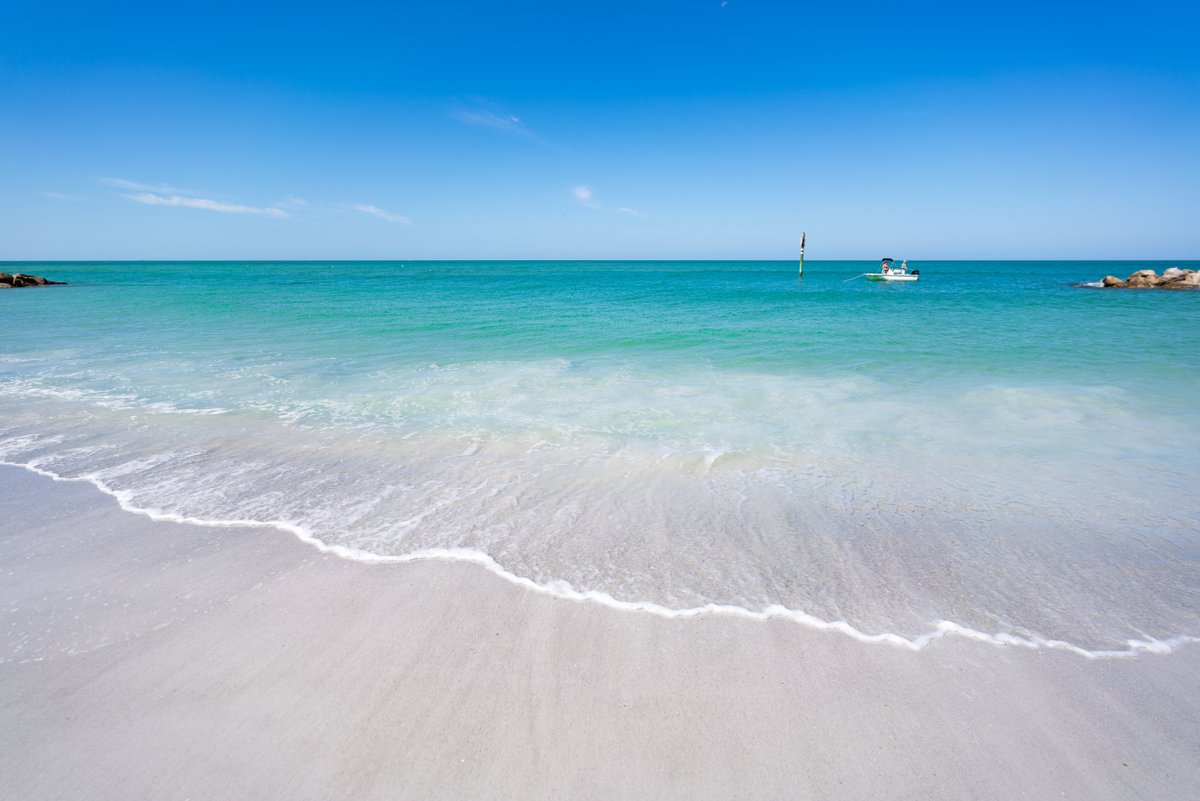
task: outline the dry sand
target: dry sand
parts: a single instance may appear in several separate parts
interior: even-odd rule
[[[56,482],[11,467],[0,472],[0,799],[615,799],[1193,799],[1200,796],[1200,645],[1168,655],[1109,661],[946,638],[917,653],[814,631],[786,621],[759,622],[718,615],[677,621],[556,599],[515,586],[475,565],[444,562],[370,566],[323,555],[284,532],[160,524],[126,512],[88,484]]]

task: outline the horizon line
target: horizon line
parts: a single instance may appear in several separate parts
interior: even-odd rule
[[[109,258],[87,259],[0,259],[0,265],[25,264],[130,263],[214,263],[311,264],[330,262],[340,263],[465,262],[490,263],[513,262],[552,263],[618,262],[759,263],[797,263],[799,258],[689,258],[683,257],[661,258],[636,257],[632,258],[462,258],[447,257],[425,258],[330,258]],[[1034,257],[1012,258],[987,258],[955,257],[926,259],[910,258],[905,260],[932,263],[967,261],[974,262],[1088,262],[1111,263],[1140,262],[1200,262],[1200,258],[1151,257],[1147,258],[1038,258]],[[845,262],[879,261],[884,257],[806,258],[806,264]]]

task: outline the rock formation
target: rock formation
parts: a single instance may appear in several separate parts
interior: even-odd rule
[[[1145,269],[1134,272],[1125,279],[1110,275],[1104,277],[1101,282],[1102,287],[1178,289],[1200,289],[1200,270],[1189,270],[1172,267],[1163,271],[1162,275],[1158,275],[1154,270]]]
[[[10,273],[0,272],[0,289],[28,287],[33,286],[58,285],[65,285],[66,282],[51,281],[43,277],[20,273],[8,274]]]

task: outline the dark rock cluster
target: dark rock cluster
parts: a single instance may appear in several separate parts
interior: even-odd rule
[[[51,281],[43,277],[20,273],[11,274],[0,271],[0,289],[17,288],[34,286],[57,285],[65,285],[66,282]]]

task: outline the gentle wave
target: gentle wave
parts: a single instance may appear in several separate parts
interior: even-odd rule
[[[398,564],[431,560],[466,562],[478,565],[518,587],[566,601],[597,604],[617,611],[649,614],[668,619],[683,619],[709,615],[727,615],[756,621],[785,620],[818,631],[841,634],[861,643],[886,645],[919,652],[941,639],[953,636],[991,645],[1066,651],[1088,659],[1132,658],[1145,654],[1166,655],[1187,644],[1200,643],[1200,637],[1187,635],[1165,638],[1127,639],[1125,649],[1089,649],[1065,640],[1015,634],[1008,632],[987,633],[949,620],[937,620],[930,630],[913,638],[890,632],[867,633],[842,620],[825,620],[800,610],[772,604],[758,610],[725,604],[707,604],[702,606],[676,609],[652,602],[618,600],[608,593],[592,590],[577,590],[565,581],[540,583],[510,571],[484,551],[466,548],[426,549],[402,555],[381,555],[346,546],[326,543],[301,526],[285,521],[266,521],[245,519],[225,520],[202,519],[133,505],[131,492],[113,489],[96,476],[65,477],[32,463],[22,463],[0,460],[0,465],[21,468],[56,481],[89,483],[105,494],[115,499],[122,510],[157,521],[208,527],[271,528],[288,533],[322,553],[366,564]]]
[[[140,411],[164,414],[193,415],[209,416],[227,414],[229,409],[217,407],[201,407],[181,406],[169,401],[155,401],[146,399],[133,392],[110,392],[78,387],[63,387],[47,386],[35,380],[8,379],[0,385],[0,397],[18,400],[35,399],[47,399],[91,404],[97,407],[117,411]]]

